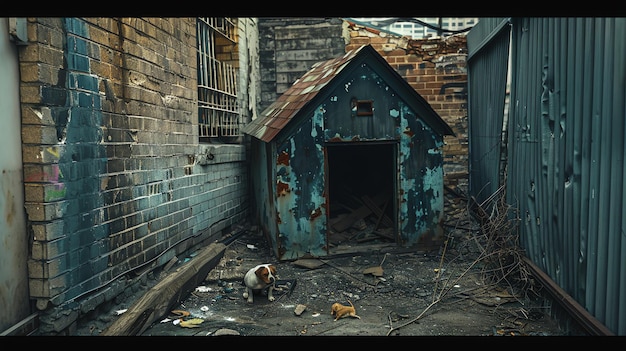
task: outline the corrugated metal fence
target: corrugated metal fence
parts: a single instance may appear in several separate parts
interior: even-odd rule
[[[470,150],[470,192],[480,203],[506,184],[506,202],[519,210],[520,220],[520,241],[528,257],[581,305],[616,335],[626,335],[626,224],[624,175],[626,171],[625,153],[626,99],[626,18],[543,18],[482,18],[468,35]],[[510,61],[510,105],[505,108],[505,94]]]

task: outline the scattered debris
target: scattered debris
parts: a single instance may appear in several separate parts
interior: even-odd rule
[[[383,268],[379,266],[374,266],[376,267],[370,267],[363,270],[363,274],[366,275],[370,274],[376,277],[380,277],[383,276]]]
[[[299,316],[305,311],[307,306],[302,304],[298,304],[295,309],[294,311],[295,315]]]
[[[212,335],[215,336],[240,336],[240,333],[234,330],[226,328],[221,328],[213,333]]]
[[[181,320],[179,324],[181,327],[190,328],[198,328],[200,324],[204,322],[204,320],[200,318],[191,318],[193,319],[185,320]]]
[[[121,315],[127,311],[129,309],[122,309],[120,310],[116,310],[115,313],[117,316]]]
[[[194,291],[203,293],[206,292],[211,292],[212,290],[212,288],[211,287],[203,286],[199,286],[194,289],[196,290]]]
[[[155,325],[149,335],[189,334],[198,335],[353,335],[483,335],[535,335],[557,334],[558,330],[545,315],[541,307],[536,307],[521,288],[516,278],[525,274],[520,265],[506,266],[510,262],[515,263],[515,245],[510,245],[505,217],[497,216],[484,218],[480,223],[467,215],[467,206],[459,202],[456,224],[448,227],[446,240],[435,250],[388,250],[387,243],[368,245],[368,251],[353,252],[343,248],[352,244],[358,234],[364,239],[386,230],[384,217],[370,210],[343,223],[342,217],[333,222],[347,227],[342,233],[334,233],[329,246],[336,245],[333,255],[326,257],[307,256],[298,260],[279,262],[281,275],[291,279],[276,281],[275,301],[259,303],[253,307],[241,302],[243,267],[272,260],[272,249],[259,236],[233,242],[218,264],[190,297],[179,309],[191,311],[191,317],[177,316],[177,323],[197,315],[207,323],[188,326],[186,331],[167,325]],[[328,312],[329,303],[344,300],[353,301],[359,313],[367,316],[367,324],[350,319],[334,323]],[[363,219],[369,226],[357,234],[354,228],[363,228]],[[351,206],[351,214],[358,212],[359,206]],[[532,312],[544,318],[533,318]],[[282,308],[274,308],[278,301]],[[380,210],[386,206],[382,200]],[[296,278],[300,281],[296,290]]]
[[[172,310],[171,313],[175,316],[173,317],[169,317],[173,319],[178,318],[182,318],[190,316],[191,314],[190,312],[182,310]]]
[[[325,263],[318,259],[299,259],[295,261],[292,263],[296,266],[302,267],[310,269],[315,269],[320,267],[324,265]]]

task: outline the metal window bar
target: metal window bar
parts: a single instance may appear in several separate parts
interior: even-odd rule
[[[234,42],[235,28],[233,21],[223,18],[199,18],[197,28],[198,52],[198,95],[199,117],[199,137],[240,136],[240,118],[237,99],[237,72],[234,67],[216,59],[215,48],[215,34],[220,34]]]

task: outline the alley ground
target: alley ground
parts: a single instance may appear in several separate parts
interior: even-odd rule
[[[448,242],[430,251],[405,250],[384,241],[358,245],[358,251],[321,259],[306,259],[278,262],[272,255],[267,242],[253,226],[229,244],[217,266],[210,271],[205,280],[169,313],[151,324],[141,336],[206,336],[229,335],[254,336],[561,336],[565,334],[547,313],[549,302],[541,296],[541,287],[527,284],[522,290],[515,282],[520,273],[512,270],[507,277],[508,284],[497,283],[481,255],[479,240],[466,228],[472,225],[464,218],[463,231],[455,233],[451,228]],[[278,268],[278,289],[275,293],[276,300],[270,303],[265,296],[256,296],[253,305],[248,304],[242,296],[244,290],[242,279],[246,270],[260,263],[274,263]],[[77,335],[98,335],[132,304],[131,300],[122,302],[96,318],[79,323]],[[346,305],[352,300],[360,319],[346,317],[335,322],[329,311],[335,301]],[[180,265],[193,258],[180,259]],[[350,241],[342,244],[350,247]]]
[[[190,313],[184,320],[201,319],[201,324],[183,326],[176,322],[176,314],[155,323],[142,334],[147,336],[168,335],[210,335],[222,333],[257,336],[332,336],[341,335],[386,336],[435,336],[562,335],[560,329],[545,313],[539,301],[522,301],[504,290],[485,285],[481,282],[479,269],[463,274],[471,262],[462,261],[440,265],[440,256],[435,253],[384,253],[374,250],[366,255],[357,255],[320,261],[274,262],[259,237],[244,236],[229,247],[220,263],[209,275],[204,283],[175,309]],[[276,300],[270,303],[265,296],[255,296],[254,304],[248,305],[243,296],[242,276],[248,268],[264,262],[272,262],[278,266],[279,286],[282,290],[275,294]],[[353,301],[360,319],[346,317],[335,322],[330,313],[331,305],[336,302],[346,305]],[[322,264],[316,268],[302,267],[300,263],[313,267]],[[298,307],[305,310],[298,315]]]

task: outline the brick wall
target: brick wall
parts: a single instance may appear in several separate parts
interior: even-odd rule
[[[174,257],[206,243],[248,217],[247,171],[244,145],[203,145],[198,142],[195,18],[30,18],[28,25],[28,45],[20,48],[23,157],[26,213],[31,234],[29,268],[30,294],[40,312],[41,332],[56,333],[69,327],[77,318],[125,291],[133,282],[126,273],[151,265],[161,266]],[[206,152],[214,156],[206,162],[197,163]]]
[[[338,57],[345,53],[345,39],[342,27],[342,20],[338,18],[280,18],[260,17],[259,22],[259,39],[261,82],[261,94],[260,113],[272,103],[299,78],[311,68],[314,63]]]
[[[346,21],[346,25],[349,31],[350,42],[346,47],[346,51],[365,45],[371,44],[387,61],[417,91],[450,126],[457,136],[445,136],[444,157],[444,184],[450,186],[461,186],[466,189],[468,181],[467,85],[467,77],[466,60],[467,44],[465,35],[459,35],[442,38],[413,40],[406,37],[394,36],[384,33]]]

